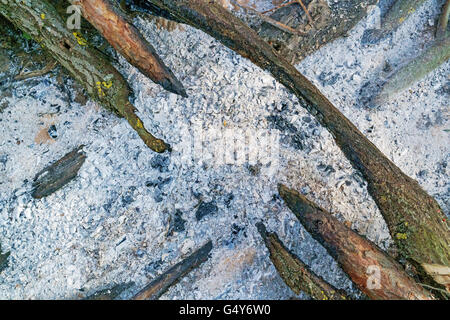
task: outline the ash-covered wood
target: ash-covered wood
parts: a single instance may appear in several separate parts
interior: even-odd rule
[[[8,264],[8,258],[10,254],[10,252],[2,253],[1,247],[1,243],[0,246],[0,273],[5,269],[7,268]]]
[[[287,205],[314,239],[322,244],[360,290],[372,299],[383,300],[413,299],[424,300],[435,299],[430,293],[418,284],[406,273],[401,265],[392,258],[378,248],[375,244],[361,236],[349,228],[329,213],[315,205],[297,192],[279,184],[279,193]]]
[[[147,0],[187,24],[204,31],[244,57],[249,59],[263,70],[267,70],[282,84],[298,97],[300,102],[332,135],[336,143],[355,168],[361,172],[368,184],[368,191],[377,204],[388,226],[399,252],[398,260],[409,265],[422,282],[442,288],[423,267],[423,264],[434,264],[450,267],[450,224],[436,200],[426,193],[417,182],[406,175],[371,142],[304,76],[243,22],[214,1],[198,0]]]
[[[277,234],[268,232],[262,223],[258,223],[257,227],[263,239],[266,246],[270,253],[270,258],[282,279],[296,294],[303,292],[307,294],[314,300],[345,300],[349,299],[345,292],[336,288],[328,283],[321,277],[317,275],[301,260],[287,249],[279,239]]]
[[[168,288],[175,284],[192,270],[200,265],[208,259],[208,256],[212,249],[212,243],[210,240],[209,242],[192,254],[171,268],[155,279],[133,297],[133,300],[155,300],[157,299],[168,290]]]
[[[86,154],[82,151],[83,145],[66,154],[60,159],[44,169],[35,176],[33,183],[33,189],[32,196],[37,199],[45,197],[57,191],[76,178],[78,172],[86,159]]]
[[[12,1],[0,1],[0,14],[4,15],[8,20],[47,50],[52,57],[69,72],[71,76],[79,82],[86,90],[89,96],[96,101],[103,107],[126,119],[130,125],[134,129],[149,148],[156,152],[162,153],[171,148],[164,141],[155,137],[145,128],[143,123],[136,114],[136,108],[129,102],[130,90],[127,82],[106,57],[102,55],[88,43],[81,32],[74,32],[66,27],[66,23],[53,5],[46,0],[27,0],[26,2]]]
[[[396,0],[391,6],[381,20],[381,27],[378,29],[372,29],[366,30],[363,36],[363,43],[371,44],[377,43],[382,39],[386,37],[391,34],[425,2],[425,0]]]
[[[258,34],[291,63],[297,63],[326,44],[336,39],[347,35],[350,30],[363,18],[367,15],[369,9],[379,1],[377,0],[359,0],[337,1],[315,0],[302,0],[312,19],[312,24],[307,14],[300,4],[294,4],[282,7],[270,14],[271,18],[305,34],[292,34],[283,31],[267,23],[263,23],[259,26],[254,26]]]

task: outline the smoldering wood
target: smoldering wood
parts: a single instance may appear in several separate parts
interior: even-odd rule
[[[162,140],[156,138],[146,130],[142,122],[136,114],[136,110],[129,100],[130,90],[127,83],[120,73],[115,69],[105,57],[99,54],[98,50],[92,49],[80,33],[74,33],[68,30],[65,23],[53,5],[46,0],[29,0],[25,2],[13,1],[0,1],[0,13],[17,27],[30,36],[50,53],[58,63],[68,70],[71,76],[83,85],[90,97],[105,108],[126,119],[148,147],[156,152],[163,152],[171,148]]]
[[[60,159],[45,168],[36,175],[33,182],[33,186],[32,197],[38,199],[48,196],[59,190],[77,177],[78,172],[86,160],[86,155],[82,150],[83,146],[80,146],[65,155]]]
[[[360,171],[368,184],[368,190],[382,213],[399,253],[397,259],[403,264],[407,264],[422,282],[440,288],[444,287],[424,269],[423,264],[434,264],[446,267],[450,266],[450,226],[448,220],[437,202],[421,188],[417,182],[406,175],[354,126],[311,82],[300,73],[252,30],[241,21],[214,1],[198,0],[146,0],[179,20],[196,28],[202,30],[264,70],[268,70],[276,79],[298,97],[300,102],[323,126],[329,130],[338,145],[355,169]]]
[[[179,281],[191,271],[199,266],[208,259],[208,256],[212,249],[212,242],[210,241],[202,247],[180,262],[175,265],[151,282],[134,296],[132,300],[155,300],[165,293],[168,289]]]
[[[128,62],[136,67],[145,75],[155,82],[171,92],[182,96],[187,97],[186,91],[181,83],[175,76],[171,70],[166,66],[153,47],[125,17],[109,0],[70,0],[71,3],[80,7],[83,17],[91,23],[101,34]]]
[[[271,260],[283,280],[297,295],[301,292],[305,293],[315,300],[347,300],[349,298],[345,292],[336,288],[327,282],[321,277],[317,275],[300,259],[286,248],[280,240],[277,234],[268,232],[263,223],[258,223],[256,226],[263,239],[266,246],[269,251]]]
[[[308,200],[297,192],[289,189],[283,185],[279,185],[279,192],[286,204],[299,220],[312,237],[324,246],[328,252],[338,263],[360,290],[370,298],[378,300],[396,300],[400,299],[429,300],[435,299],[430,293],[418,284],[406,273],[401,265],[381,250],[373,243],[347,227],[335,217]]]

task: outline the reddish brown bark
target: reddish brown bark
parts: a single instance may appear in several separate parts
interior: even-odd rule
[[[148,43],[136,28],[126,20],[119,10],[112,5],[108,0],[70,0],[72,4],[77,5],[81,8],[83,17],[91,23],[102,35],[128,62],[136,67],[145,75],[155,82],[171,92],[187,97],[186,91],[181,83],[159,57],[152,45]]]
[[[279,184],[280,195],[308,232],[327,249],[329,253],[339,264],[361,291],[371,299],[384,300],[411,299],[428,300],[435,299],[432,295],[417,283],[407,274],[399,263],[379,249],[375,244],[361,236],[346,226],[336,218],[311,202],[297,192]]]

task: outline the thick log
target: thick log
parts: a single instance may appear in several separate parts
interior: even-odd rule
[[[430,300],[435,298],[418,284],[407,274],[399,263],[378,248],[375,244],[359,235],[329,213],[315,205],[297,192],[279,184],[279,193],[287,205],[314,239],[322,244],[360,290],[370,298],[379,300],[408,299]]]
[[[62,157],[62,158],[45,168],[36,175],[33,182],[33,189],[32,196],[37,199],[45,197],[55,192],[63,187],[71,181],[76,178],[78,172],[86,160],[86,155],[82,150],[83,146],[80,146]]]
[[[422,189],[416,181],[408,177],[354,126],[312,83],[279,55],[251,29],[229,12],[213,1],[201,0],[147,0],[185,23],[202,30],[220,41],[225,45],[241,55],[249,59],[259,67],[272,73],[275,78],[298,97],[303,106],[325,127],[330,131],[337,144],[355,168],[361,172],[368,183],[368,190],[378,205],[399,250],[399,260],[403,262],[409,261],[414,267],[414,271],[422,280],[435,286],[441,286],[433,280],[431,275],[425,271],[422,264],[434,264],[450,267],[450,238],[449,223],[437,202]]]
[[[164,273],[155,279],[133,297],[133,300],[156,300],[172,286],[189,273],[193,269],[197,267],[207,260],[209,254],[212,249],[212,243],[210,240],[208,243],[186,258],[172,267]]]
[[[382,17],[381,22],[381,29],[371,29],[364,32],[363,38],[365,43],[377,43],[389,35],[393,32],[423,4],[426,0],[396,0],[394,4],[390,7],[386,14]]]
[[[270,258],[281,277],[288,286],[297,294],[303,292],[307,294],[314,300],[348,300],[347,294],[344,291],[337,289],[328,283],[322,278],[309,269],[307,265],[285,247],[276,234],[268,232],[262,223],[257,223],[257,227],[270,254]]]
[[[157,152],[163,152],[170,147],[161,140],[156,138],[145,129],[142,122],[135,113],[135,109],[128,100],[130,93],[127,83],[120,73],[102,56],[94,49],[89,47],[83,37],[78,33],[72,33],[66,28],[66,24],[57,12],[55,8],[45,0],[26,0],[28,1],[2,0],[0,4],[0,12],[17,27],[30,36],[42,46],[50,52],[51,56],[67,69],[73,78],[83,85],[91,98],[107,109],[126,119],[129,123],[138,133],[148,147]]]
[[[122,13],[108,0],[69,0],[74,5],[78,5],[81,9],[83,17],[93,25],[101,34],[121,55],[125,57],[128,62],[136,67],[146,76],[169,91],[187,98],[186,91],[181,83],[159,57],[153,47],[140,33],[133,25],[129,23]]]

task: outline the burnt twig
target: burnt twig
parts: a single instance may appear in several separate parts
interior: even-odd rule
[[[82,151],[83,145],[64,155],[61,159],[60,159],[44,169],[35,176],[33,183],[33,189],[32,196],[37,199],[45,197],[57,191],[74,179],[86,159],[86,154]]]
[[[208,243],[182,261],[172,267],[164,273],[155,279],[133,297],[133,300],[156,300],[172,286],[176,283],[193,269],[197,267],[208,259],[208,255],[212,249],[212,243],[210,240]]]

